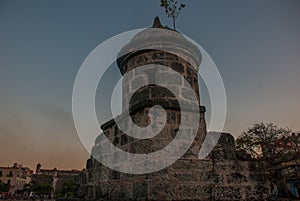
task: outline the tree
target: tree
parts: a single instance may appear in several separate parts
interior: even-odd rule
[[[180,12],[185,6],[185,4],[181,3],[178,7],[178,1],[174,0],[161,0],[161,5],[159,5],[165,9],[165,11],[166,15],[170,18],[172,18],[173,22],[173,29],[176,30],[176,25],[175,27],[176,21],[175,23],[176,19],[180,13]]]
[[[283,166],[282,163],[288,161],[292,162],[293,166],[297,166],[300,165],[293,161],[299,156],[299,146],[298,137],[287,128],[282,128],[275,125],[271,123],[255,123],[252,127],[243,132],[243,134],[236,139],[237,150],[250,155],[254,159],[258,161],[261,165],[263,169],[265,180],[274,183],[281,184],[280,180],[284,182],[286,179],[284,174],[282,174],[282,170],[288,168],[287,166]],[[282,186],[281,193],[284,197],[288,195],[288,191],[285,185],[278,185]]]
[[[65,197],[72,197],[77,196],[78,186],[76,183],[77,182],[71,181],[69,182],[65,182],[63,185],[64,189],[63,187],[63,192],[61,193],[63,193]]]
[[[31,181],[26,187],[27,190],[28,188],[31,192],[35,192],[36,194],[41,196],[42,195],[51,195],[52,190],[53,192],[53,188],[50,184],[44,183],[38,183],[35,181]]]
[[[271,165],[275,165],[278,161],[283,159],[285,153],[290,148],[286,144],[285,140],[291,134],[291,130],[287,128],[281,128],[277,126],[272,123],[254,123],[253,127],[249,128],[245,131],[243,133],[240,137],[238,137],[236,141],[237,145],[237,149],[245,152],[251,155],[251,157],[257,159],[261,159],[267,162]]]
[[[3,192],[8,192],[9,190],[10,185],[8,184],[6,184],[1,181],[0,182],[0,193]]]

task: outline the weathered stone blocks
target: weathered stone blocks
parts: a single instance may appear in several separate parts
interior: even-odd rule
[[[160,105],[165,109],[167,116],[167,121],[162,131],[152,138],[140,140],[129,136],[117,127],[116,122],[121,123],[125,129],[130,129],[127,120],[121,115],[114,120],[109,121],[101,126],[104,133],[97,138],[92,152],[96,154],[102,148],[109,145],[101,143],[104,137],[108,138],[114,145],[122,150],[132,153],[146,154],[160,150],[167,146],[176,136],[182,119],[189,123],[183,128],[187,135],[192,132],[191,127],[197,124],[198,130],[193,143],[185,154],[173,164],[159,171],[147,174],[136,175],[121,173],[103,166],[92,157],[87,161],[86,198],[90,200],[171,200],[226,201],[249,200],[253,201],[261,200],[266,192],[265,183],[261,175],[261,168],[253,162],[239,159],[235,151],[234,139],[231,134],[222,133],[218,143],[208,157],[202,160],[198,159],[199,151],[206,136],[205,107],[200,106],[200,119],[191,119],[195,108],[191,108],[189,102],[195,94],[199,104],[200,101],[197,70],[201,60],[201,55],[195,46],[185,39],[177,32],[168,32],[166,42],[151,40],[147,43],[143,43],[143,37],[150,38],[157,34],[155,30],[151,29],[136,37],[125,48],[125,54],[117,60],[120,71],[122,75],[126,74],[122,84],[123,90],[123,111],[128,109],[133,122],[140,127],[145,127],[149,125],[149,109],[155,105]],[[136,44],[141,46],[148,45],[153,47],[151,43],[176,44],[175,48],[180,53],[177,54],[151,48],[140,49],[136,50]],[[169,67],[170,73],[155,74],[155,69],[145,72],[136,71],[137,67],[149,64],[157,64]],[[155,85],[140,86],[154,80],[160,84],[170,87],[176,94],[161,86]],[[180,108],[176,95],[181,96],[185,101],[184,107]],[[146,165],[151,166],[161,161],[145,161]],[[114,152],[113,160],[121,157],[119,152]],[[128,158],[122,158],[124,163]],[[173,43],[167,43],[169,39]],[[171,70],[175,70],[180,76]],[[183,84],[185,79],[187,83]]]

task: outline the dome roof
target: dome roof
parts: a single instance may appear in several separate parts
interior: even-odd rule
[[[201,53],[197,46],[190,41],[186,39],[183,35],[176,31],[161,27],[160,22],[155,19],[153,27],[144,29],[133,37],[131,41],[126,45],[122,48],[118,55],[118,62],[119,66],[124,60],[126,56],[127,59],[130,55],[139,51],[152,50],[161,50],[169,52],[174,54],[180,57],[188,62],[198,70],[198,68],[201,62]]]

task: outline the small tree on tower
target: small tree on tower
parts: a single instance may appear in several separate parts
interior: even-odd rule
[[[165,9],[165,11],[166,15],[170,18],[172,18],[173,22],[173,29],[176,30],[176,19],[180,13],[180,12],[185,6],[185,4],[181,3],[178,6],[178,1],[174,0],[161,0],[161,5],[159,5]]]

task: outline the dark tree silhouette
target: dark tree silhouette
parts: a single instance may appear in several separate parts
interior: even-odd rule
[[[287,128],[281,128],[271,123],[255,123],[252,127],[243,132],[241,136],[237,138],[236,143],[237,148],[241,153],[245,153],[250,155],[254,159],[262,165],[265,180],[273,183],[277,183],[277,186],[281,186],[280,192],[281,196],[289,196],[288,190],[286,185],[280,185],[280,183],[284,183],[286,179],[286,174],[281,173],[283,170],[291,167],[295,169],[296,168],[300,167],[299,160],[300,147],[299,142],[299,138],[297,134],[291,132],[291,130]],[[292,165],[282,165],[286,162],[290,162]]]
[[[1,181],[0,182],[0,193],[3,192],[8,192],[9,190],[10,185],[8,184],[6,184]]]
[[[287,128],[281,128],[277,126],[272,123],[254,123],[253,127],[249,128],[245,131],[243,133],[240,137],[238,137],[236,141],[237,145],[237,149],[245,152],[251,155],[252,158],[261,159],[271,164],[269,165],[274,165],[284,156],[284,152],[286,152],[290,149],[285,140],[291,134],[291,130]]]
[[[180,13],[180,12],[185,6],[185,4],[181,3],[178,6],[178,1],[174,0],[161,0],[161,5],[159,5],[165,9],[165,11],[166,15],[170,18],[172,18],[173,22],[173,29],[176,30],[176,19]]]

